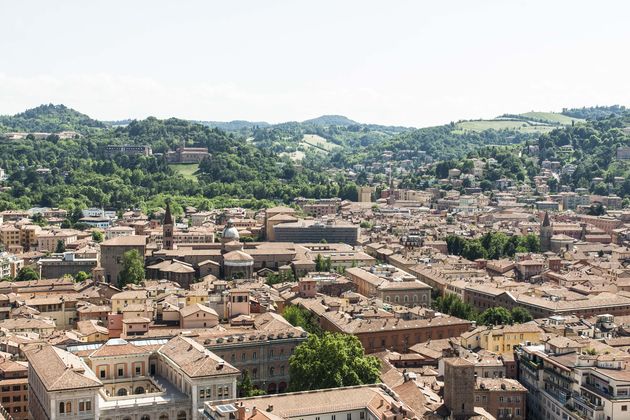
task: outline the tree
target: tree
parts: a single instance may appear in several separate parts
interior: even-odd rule
[[[295,305],[291,305],[286,307],[282,315],[290,324],[296,327],[302,327],[303,329],[311,334],[321,334],[322,331],[317,322],[314,315],[309,310]]]
[[[104,239],[103,233],[95,230],[95,231],[92,232],[92,239],[94,242],[101,243]]]
[[[56,245],[55,252],[56,253],[64,253],[66,250],[65,244],[62,240],[58,240]]]
[[[75,277],[75,281],[80,282],[87,280],[89,277],[89,276],[86,272],[82,271],[79,271],[76,275]]]
[[[379,378],[380,374],[379,369],[381,364],[375,356],[366,356],[360,341],[356,336],[337,333],[326,332],[323,336],[310,335],[307,340],[298,346],[289,360],[290,383],[289,390],[294,391],[299,391],[341,387],[375,383]]]
[[[241,381],[237,384],[239,397],[245,397],[245,398],[257,396],[266,394],[263,390],[254,387],[250,377],[249,373],[246,369],[242,376]]]
[[[470,304],[464,302],[456,294],[448,294],[446,295],[437,297],[433,303],[433,307],[440,312],[463,319],[473,320],[477,317],[474,309]]]
[[[512,315],[508,310],[503,307],[493,307],[486,310],[480,314],[478,320],[480,324],[485,325],[491,326],[498,325],[507,325],[513,323]]]
[[[18,273],[15,279],[17,281],[24,281],[37,280],[39,279],[39,275],[35,269],[29,266],[24,266],[26,267],[21,268]]]
[[[530,313],[526,309],[519,307],[514,307],[511,312],[512,319],[514,323],[523,323],[531,321],[533,318]]]
[[[119,275],[118,282],[118,286],[121,288],[128,284],[138,284],[145,279],[144,263],[143,258],[136,249],[129,250],[123,254],[123,268]]]

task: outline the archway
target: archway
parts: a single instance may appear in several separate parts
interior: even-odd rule
[[[148,415],[143,415],[140,420],[150,420],[150,416]]]
[[[187,417],[186,412],[182,411],[180,411],[177,415],[177,420],[187,420]]]
[[[134,393],[135,394],[143,394],[145,393],[145,389],[141,386],[139,386],[135,388]]]
[[[268,386],[268,393],[271,394],[275,394],[276,392],[276,384],[274,383],[270,383]]]
[[[167,414],[161,414],[159,418],[159,420],[169,420],[169,418]]]
[[[117,392],[117,396],[127,396],[128,394],[128,392],[126,388],[119,388]]]

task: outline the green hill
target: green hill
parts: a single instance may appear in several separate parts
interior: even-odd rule
[[[12,116],[0,116],[0,132],[18,131],[35,132],[52,132],[52,133],[69,130],[83,132],[96,128],[106,128],[105,124],[75,110],[62,105],[57,105],[50,104],[37,107]]]

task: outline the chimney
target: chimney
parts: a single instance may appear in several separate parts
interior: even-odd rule
[[[239,406],[238,404],[237,415],[237,420],[245,420],[246,418],[246,409],[244,406],[243,402],[240,402]]]

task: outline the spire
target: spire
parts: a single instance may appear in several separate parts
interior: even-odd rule
[[[548,213],[546,210],[545,213],[544,219],[542,225],[542,227],[549,227],[550,225],[550,223]]]
[[[165,215],[163,221],[163,225],[173,225],[173,221],[169,202],[166,203],[166,208]]]

